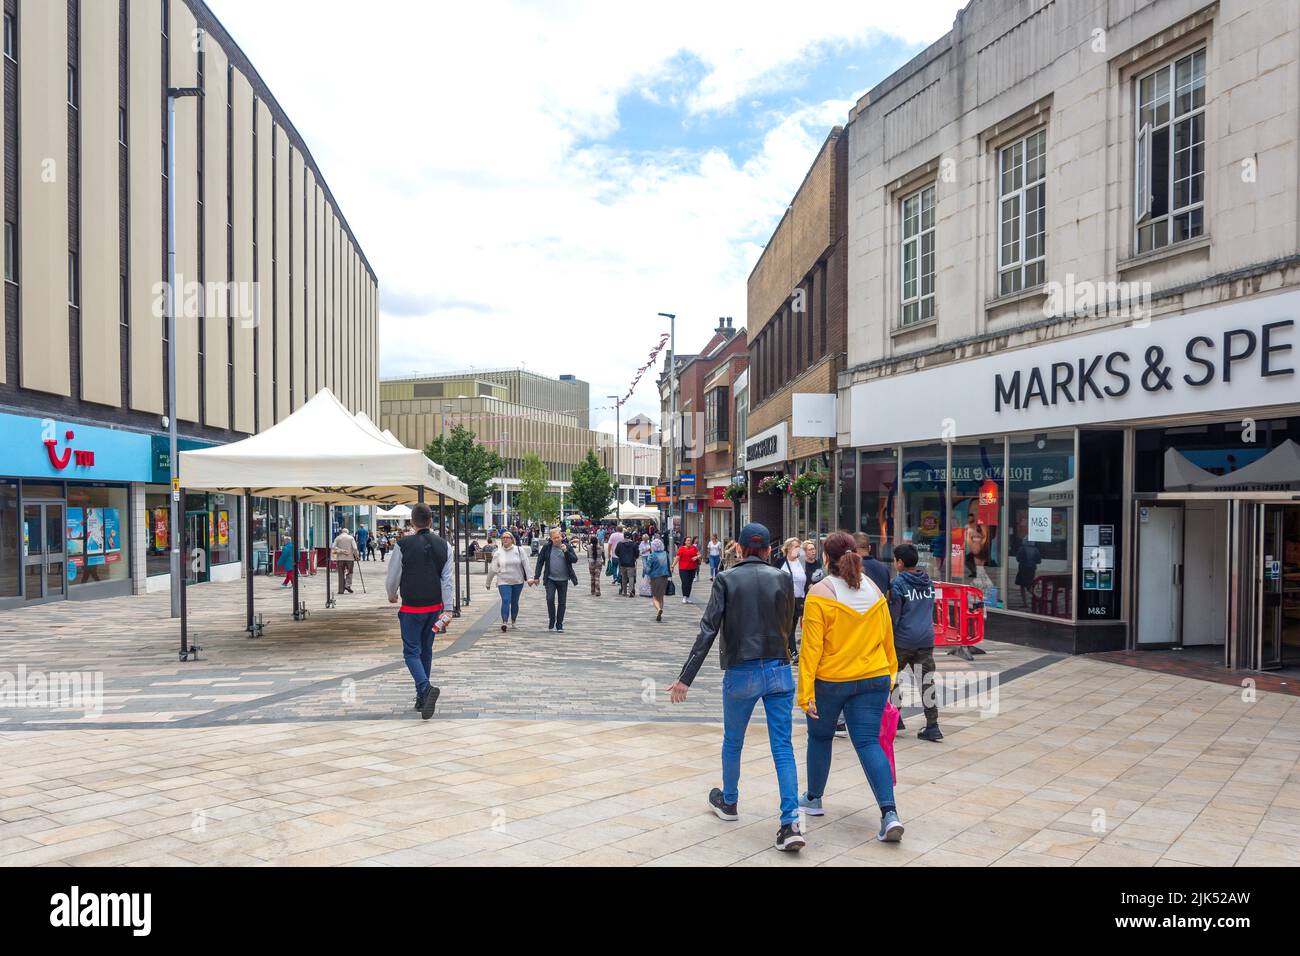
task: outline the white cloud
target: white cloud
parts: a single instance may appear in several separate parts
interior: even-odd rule
[[[691,117],[750,111],[750,98],[793,84],[817,50],[867,44],[885,34],[912,44],[933,41],[950,27],[957,0],[913,0],[909,3],[665,3],[633,10],[613,4],[379,2],[363,8],[336,0],[303,5],[252,0],[208,0],[217,15],[248,54],[304,137],[381,281],[381,373],[388,375],[475,365],[481,368],[524,364],[545,374],[573,373],[592,382],[593,405],[626,386],[661,332],[657,311],[677,312],[680,351],[701,347],[721,314],[745,320],[745,279],[831,125],[844,122],[851,100],[821,100],[759,126],[761,147],[740,165],[721,149],[628,152],[603,142],[618,131],[620,97],[638,90],[654,101],[669,97]],[[647,373],[626,413],[658,413],[652,373]]]

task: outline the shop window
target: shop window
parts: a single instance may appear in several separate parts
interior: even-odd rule
[[[129,579],[128,520],[128,492],[126,487],[98,487],[69,484],[67,488],[66,531],[66,552],[68,559],[68,583],[71,588],[89,584],[123,581]]]
[[[170,569],[169,558],[171,535],[170,499],[168,488],[160,485],[146,486],[146,504],[144,533],[146,545],[146,575],[153,576],[168,574]]]
[[[1071,548],[1075,501],[1074,435],[1069,431],[1048,433],[1010,440],[1007,476],[1007,579],[1003,607],[1063,619],[1072,619],[1071,593],[1072,583]]]
[[[897,543],[894,526],[894,514],[898,485],[898,461],[895,448],[861,453],[858,470],[859,505],[860,509],[858,530],[868,535],[875,548],[876,556],[887,563],[892,562],[892,550]]]
[[[946,498],[947,445],[936,444],[904,449],[902,469],[902,518],[900,543],[909,543],[915,546],[920,558],[918,567],[928,573],[932,579],[944,580],[947,551]]]
[[[1202,235],[1204,228],[1205,129],[1205,76],[1206,50],[1199,49],[1140,78],[1137,85],[1137,118],[1135,172],[1136,253],[1143,253]]]
[[[20,592],[20,534],[18,500],[18,486],[16,482],[0,482],[0,598],[8,598],[17,597]]]
[[[996,438],[952,446],[950,474],[951,478],[950,549],[945,578],[952,583],[973,585],[981,589],[987,607],[1002,608],[1005,591],[1003,579],[1005,533],[1004,500],[1004,439]]]
[[[1118,430],[1080,431],[1077,481],[1079,488],[1077,503],[1080,524],[1077,615],[1082,620],[1117,620],[1120,616],[1122,541],[1124,525],[1124,435]]]

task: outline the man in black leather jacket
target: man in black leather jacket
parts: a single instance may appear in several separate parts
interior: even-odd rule
[[[685,701],[690,686],[718,636],[722,636],[719,653],[723,674],[724,740],[722,750],[723,788],[714,788],[709,795],[710,807],[721,820],[738,820],[737,803],[741,753],[748,724],[759,699],[763,702],[781,799],[781,826],[776,839],[777,849],[798,851],[805,843],[799,828],[797,771],[791,739],[795,679],[790,663],[792,654],[794,601],[792,577],[769,565],[770,534],[762,524],[752,523],[743,528],[738,539],[744,560],[716,577],[696,641],[678,679],[669,688],[673,703]]]

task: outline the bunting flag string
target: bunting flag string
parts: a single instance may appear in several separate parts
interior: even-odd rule
[[[663,333],[656,347],[650,352],[648,361],[637,370],[626,396],[622,399],[622,403],[628,402],[644,374],[654,365],[658,357],[667,345],[670,338],[669,333]]]

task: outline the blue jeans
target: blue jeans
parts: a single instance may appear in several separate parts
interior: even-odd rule
[[[741,755],[747,727],[758,700],[763,700],[771,750],[778,777],[782,824],[793,823],[798,819],[798,796],[797,769],[792,743],[792,711],[795,691],[792,669],[785,660],[765,659],[735,663],[723,673],[724,738],[722,752],[723,778],[723,800],[729,804],[737,802]]]
[[[720,555],[710,555],[708,558],[710,569],[710,578],[717,576],[720,560]]]
[[[418,696],[423,697],[430,685],[432,650],[434,636],[432,628],[441,612],[421,613],[399,612],[398,614],[405,662],[415,683]]]
[[[523,583],[515,584],[497,585],[501,601],[501,623],[513,623],[517,618],[519,608],[520,596],[524,587]]]
[[[808,715],[807,772],[808,796],[815,799],[823,796],[830,770],[834,733],[840,714],[844,715],[850,738],[878,805],[890,808],[895,806],[891,771],[888,759],[879,741],[883,711],[889,696],[890,682],[888,674],[873,678],[845,682],[815,681],[814,696],[819,716],[816,720]]]

